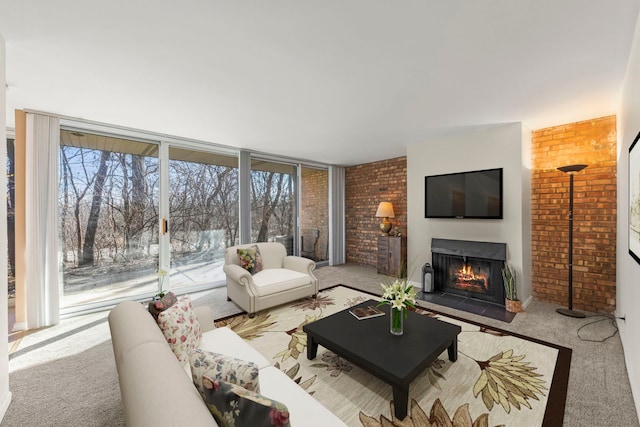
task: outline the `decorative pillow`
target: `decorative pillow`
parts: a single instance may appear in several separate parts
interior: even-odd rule
[[[196,349],[191,353],[190,358],[191,372],[193,381],[200,394],[204,393],[202,383],[204,374],[214,379],[223,381],[241,386],[251,391],[259,393],[259,370],[257,365],[253,362],[247,361],[217,353]]]
[[[211,378],[205,374],[203,380],[204,400],[214,417],[221,427],[290,427],[289,412],[285,405],[239,386],[216,379]]]
[[[159,313],[169,308],[177,302],[177,296],[172,292],[167,292],[162,298],[149,302],[148,310],[157,322]]]
[[[173,352],[182,364],[188,364],[190,352],[199,347],[202,335],[201,329],[190,299],[188,295],[179,297],[178,301],[169,308],[159,313],[158,318],[158,324]]]
[[[245,270],[249,271],[252,275],[259,272],[263,269],[263,262],[261,254],[259,249],[257,245],[254,245],[249,248],[238,248],[237,251],[240,260],[240,264]]]

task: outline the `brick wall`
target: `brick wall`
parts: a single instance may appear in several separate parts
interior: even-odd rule
[[[346,262],[373,266],[377,266],[377,237],[380,233],[379,226],[381,219],[375,217],[378,204],[383,201],[390,201],[393,205],[395,216],[391,221],[393,227],[391,231],[400,230],[404,236],[407,232],[407,185],[407,167],[406,156],[392,159],[349,167],[345,170],[346,226]]]
[[[315,248],[313,259],[318,260],[328,260],[328,184],[328,171],[304,168],[302,174],[301,193],[302,191],[300,220],[301,224],[301,231],[303,239],[313,239],[310,230],[318,230],[318,238]]]
[[[532,132],[532,286],[534,299],[567,306],[568,302],[568,240],[569,176],[557,170],[557,167],[575,164],[588,164],[586,169],[574,175],[573,292],[573,309],[610,313],[615,310],[616,276],[616,124],[615,115],[596,119],[542,129]]]

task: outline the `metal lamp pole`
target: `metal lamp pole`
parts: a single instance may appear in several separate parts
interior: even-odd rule
[[[585,314],[581,312],[573,310],[573,300],[572,296],[573,292],[573,230],[573,192],[574,174],[586,168],[588,165],[580,164],[578,165],[571,165],[558,168],[561,172],[569,173],[570,179],[570,186],[569,191],[570,195],[569,214],[569,242],[568,265],[568,308],[559,308],[555,311],[563,315],[578,318],[584,318]]]

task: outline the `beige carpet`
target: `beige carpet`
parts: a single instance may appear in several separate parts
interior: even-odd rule
[[[216,326],[229,326],[297,382],[318,400],[350,426],[446,426],[496,426],[500,425],[527,426],[545,426],[562,425],[571,350],[420,309],[419,313],[460,325],[462,329],[458,343],[459,356],[457,362],[450,362],[445,352],[411,384],[409,416],[401,423],[393,417],[391,387],[385,383],[321,347],[316,358],[310,361],[306,359],[306,335],[302,330],[303,325],[371,298],[380,298],[343,286],[338,286],[322,291],[316,300],[308,299],[263,312],[253,318],[239,315],[218,321]]]
[[[106,318],[108,311],[64,319],[56,326],[30,332],[10,358],[9,381],[13,399],[0,426],[124,426],[124,416]],[[609,321],[596,322],[600,318],[589,312],[586,319],[577,319],[559,315],[555,311],[558,306],[534,300],[523,313],[519,313],[511,324],[420,301],[423,307],[475,322],[571,348],[571,374],[569,378],[563,427],[590,427],[613,426],[640,427],[625,365],[622,346]],[[380,284],[389,278],[377,274],[375,267],[347,264],[333,267],[322,267],[315,271],[323,289],[342,283],[370,292],[381,293]],[[241,308],[226,300],[226,289],[222,287],[192,295],[195,305],[211,305],[218,318],[240,313]],[[548,398],[547,410],[555,402],[564,402],[565,396],[553,397],[558,381],[554,379]],[[561,411],[555,422],[559,425],[563,419]]]

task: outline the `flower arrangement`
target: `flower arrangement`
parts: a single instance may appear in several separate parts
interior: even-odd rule
[[[390,332],[394,335],[403,335],[403,316],[408,317],[407,307],[415,308],[416,298],[416,292],[412,285],[404,279],[396,279],[392,284],[388,285],[382,284],[383,292],[382,299],[378,305],[391,304],[390,315]]]
[[[415,308],[416,299],[417,295],[414,287],[404,279],[398,279],[389,285],[382,284],[383,291],[382,300],[378,305],[389,304],[394,309],[404,312],[406,318],[407,314],[406,311],[408,307]]]

